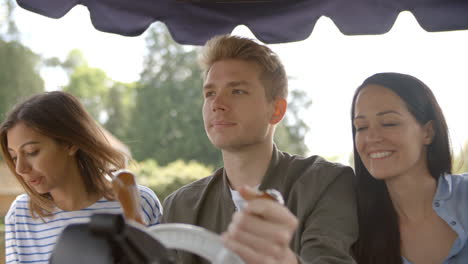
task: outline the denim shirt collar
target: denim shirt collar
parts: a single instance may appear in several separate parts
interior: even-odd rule
[[[448,174],[445,174],[440,176],[438,180],[436,193],[433,200],[435,201],[437,200],[441,201],[448,200],[451,198],[453,189],[452,175]]]

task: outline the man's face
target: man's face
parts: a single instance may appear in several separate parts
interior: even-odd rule
[[[254,62],[235,59],[223,60],[214,63],[207,74],[203,89],[204,96],[203,115],[205,129],[210,140],[215,146],[223,150],[236,150],[259,143],[270,140],[273,131],[272,118],[275,109],[274,101],[268,103],[265,93],[265,89],[260,80],[261,68]]]

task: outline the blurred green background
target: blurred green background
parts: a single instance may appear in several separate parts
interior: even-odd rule
[[[46,91],[44,80],[41,75],[42,70],[47,69],[59,72],[67,77],[67,84],[59,88],[78,97],[97,122],[116,139],[114,143],[127,149],[131,154],[133,159],[128,166],[136,173],[138,183],[148,186],[154,190],[162,202],[166,196],[181,186],[211,174],[213,170],[222,165],[221,155],[217,149],[212,146],[205,134],[201,112],[203,101],[201,72],[197,64],[198,47],[182,46],[174,42],[163,25],[155,24],[146,34],[146,48],[143,68],[138,81],[131,83],[124,83],[110,79],[104,70],[89,66],[85,57],[79,49],[71,50],[65,59],[43,57],[35,53],[21,41],[24,35],[15,22],[15,15],[16,2],[12,0],[0,0],[0,121],[4,120],[6,114],[16,103],[34,94]],[[311,102],[303,90],[290,87],[290,107],[284,121],[277,129],[275,143],[283,150],[293,153],[304,155],[308,152],[303,140],[309,128],[298,116],[299,111],[310,106]],[[3,218],[12,200],[21,192],[15,180],[5,167],[0,158],[0,215],[3,229]],[[2,231],[0,242],[0,264],[4,262],[4,235]]]
[[[0,122],[4,119],[6,113],[18,102],[36,93],[45,91],[45,85],[40,73],[42,69],[53,69],[64,74],[67,78],[67,84],[60,88],[78,97],[99,124],[131,152],[133,159],[128,166],[138,177],[138,182],[153,189],[162,202],[167,195],[183,185],[206,176],[222,164],[221,155],[211,144],[205,134],[201,112],[203,100],[201,89],[202,85],[201,72],[196,63],[198,48],[178,45],[172,39],[163,25],[155,24],[145,33],[146,44],[143,69],[138,80],[131,83],[124,83],[113,80],[101,69],[89,66],[86,58],[79,49],[71,50],[65,59],[43,57],[35,53],[21,41],[24,34],[18,28],[15,22],[14,11],[17,4],[11,0],[0,0]],[[303,139],[310,128],[299,117],[299,113],[311,106],[312,102],[305,92],[303,87],[290,87],[290,95],[287,115],[277,130],[274,140],[280,149],[294,154],[307,155],[308,151]],[[2,162],[0,157],[0,233],[0,264],[5,263],[4,250],[3,219],[5,211],[18,192],[11,192],[15,179],[5,170],[1,170]],[[464,147],[465,152],[456,156],[454,167],[457,172],[468,171],[468,146]]]

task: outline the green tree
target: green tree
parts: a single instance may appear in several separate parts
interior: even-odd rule
[[[96,68],[89,67],[83,55],[77,50],[72,50],[67,57],[67,59],[61,65],[65,71],[69,74],[69,83],[63,89],[63,91],[68,92],[79,98],[87,110],[94,118],[102,123],[106,113],[105,113],[107,102],[109,89],[112,84],[112,82],[103,70]]]
[[[304,111],[311,105],[311,101],[303,90],[295,89],[289,92],[288,108],[285,116],[281,123],[277,126],[274,138],[274,140],[279,149],[293,154],[306,155],[308,150],[307,146],[305,144],[305,136],[309,130],[309,126],[300,118],[300,111]]]
[[[19,42],[19,34],[13,16],[13,12],[16,5],[12,0],[0,0],[0,122],[4,120],[6,114],[16,103],[33,94],[44,91],[44,83],[39,73],[39,68],[41,65],[41,58]],[[2,160],[0,155],[0,161]]]
[[[78,67],[84,66],[83,67],[89,66],[86,59],[83,53],[78,49],[73,49],[68,53],[67,57],[64,62],[56,61],[55,58],[50,61],[51,66],[61,66],[70,77]]]
[[[158,196],[161,202],[172,192],[189,183],[207,176],[212,173],[212,168],[194,161],[186,162],[179,160],[170,163],[166,166],[159,166],[156,161],[150,159],[140,162],[131,164],[129,168],[137,177],[137,182],[152,189]]]
[[[218,165],[222,162],[218,151],[212,146],[204,132],[201,110],[203,102],[201,90],[202,85],[201,72],[196,62],[197,50],[187,48],[176,44],[162,26],[156,25],[149,30],[147,40],[147,53],[141,79],[136,88],[136,105],[132,118],[130,142],[134,141],[131,146],[135,159],[140,160],[151,158],[157,160],[161,165],[165,165],[180,158],[185,161],[196,160],[205,164]]]
[[[15,41],[7,42],[0,39],[0,117],[1,121],[5,118],[5,114],[19,101],[36,93],[44,91],[44,82],[39,73],[39,67],[41,62],[41,58],[30,50],[30,49]]]
[[[60,67],[66,72],[69,77],[69,83],[62,90],[70,93],[79,98],[85,107],[96,120],[114,135],[123,141],[127,138],[130,127],[130,118],[134,107],[135,95],[135,84],[130,84],[118,82],[111,80],[103,70],[96,68],[89,67],[86,58],[80,50],[75,49],[70,51],[66,59],[62,62],[56,58],[51,58],[45,61],[45,65],[52,67]]]
[[[107,118],[104,124],[105,128],[118,138],[127,142],[128,134],[131,129],[130,125],[131,123],[132,112],[135,106],[135,84],[130,84],[118,82],[115,82],[108,92],[107,99],[108,97],[107,104],[105,110],[106,116]]]

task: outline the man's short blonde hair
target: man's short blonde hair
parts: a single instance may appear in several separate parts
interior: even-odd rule
[[[238,59],[256,63],[261,67],[262,71],[260,79],[265,88],[266,99],[271,102],[277,98],[287,98],[288,90],[288,81],[284,67],[276,53],[266,46],[258,43],[251,39],[236,36],[222,35],[210,39],[204,46],[199,57],[199,63],[205,79],[211,67],[215,62],[228,59]]]

